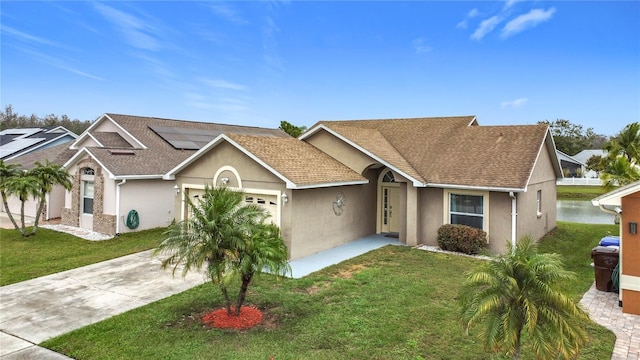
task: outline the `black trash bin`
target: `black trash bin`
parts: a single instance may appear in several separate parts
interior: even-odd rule
[[[591,255],[594,264],[595,280],[597,290],[610,292],[614,290],[612,279],[612,274],[619,261],[619,249],[615,247],[596,246],[598,247],[593,248]]]

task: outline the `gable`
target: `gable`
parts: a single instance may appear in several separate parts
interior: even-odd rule
[[[343,141],[330,134],[327,131],[323,130],[315,133],[304,140],[334,158],[360,174],[363,174],[368,167],[378,164],[378,162],[369,156],[349,145]]]
[[[283,181],[234,146],[227,142],[221,142],[212,151],[208,151],[183,168],[176,176],[185,181],[188,179],[208,179],[212,181],[217,170],[225,166],[231,166],[238,172],[243,182],[249,181],[271,183],[278,183],[283,184]]]

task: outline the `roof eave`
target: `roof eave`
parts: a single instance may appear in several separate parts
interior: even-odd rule
[[[368,184],[370,182],[367,180],[357,180],[353,181],[334,182],[326,183],[310,184],[296,185],[291,182],[292,186],[287,185],[287,189],[293,189],[297,190],[306,189],[322,188],[335,187],[343,186],[358,185]]]
[[[319,131],[322,129],[355,148],[361,152],[401,175],[412,182],[415,187],[424,187],[428,185],[394,166],[380,157],[374,154],[363,148],[354,142],[322,124],[318,125],[309,131],[301,135],[300,138],[302,141],[310,135]]]
[[[501,187],[479,186],[462,185],[450,184],[446,184],[430,183],[425,186],[429,187],[450,189],[469,190],[481,191],[504,192],[527,192],[527,187],[522,188],[514,187]]]

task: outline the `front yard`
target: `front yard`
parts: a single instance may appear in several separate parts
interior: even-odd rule
[[[457,292],[466,272],[481,260],[458,256],[435,253],[404,247],[387,246],[300,279],[277,279],[269,275],[258,278],[250,289],[247,302],[260,308],[266,314],[262,325],[248,331],[228,331],[204,328],[199,319],[205,312],[222,306],[222,298],[217,287],[207,284],[45,342],[44,346],[78,359],[270,359],[459,359],[496,359],[492,355],[484,353],[476,338],[465,335],[458,314]],[[617,226],[559,223],[559,227],[542,242],[541,251],[562,253],[567,268],[579,274],[575,281],[566,285],[568,293],[578,300],[593,282],[590,252],[602,236],[619,231]],[[580,359],[610,359],[615,338],[611,332],[597,325],[588,328],[591,339],[587,347],[583,348]],[[523,359],[530,359],[525,346]]]
[[[35,236],[23,238],[17,230],[9,229],[0,229],[0,286],[6,285],[83,266],[118,257],[154,248],[160,243],[164,229],[161,228],[133,233],[127,233],[106,241],[89,241],[64,233],[43,228],[39,228]]]

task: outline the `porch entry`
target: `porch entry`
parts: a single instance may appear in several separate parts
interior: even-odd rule
[[[378,183],[379,189],[379,200],[378,202],[380,219],[378,219],[380,227],[379,228],[381,233],[395,233],[399,232],[399,221],[400,213],[399,202],[400,184],[396,182],[393,174],[389,169],[388,171],[384,171],[380,174]]]

